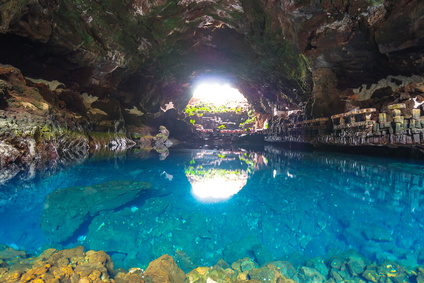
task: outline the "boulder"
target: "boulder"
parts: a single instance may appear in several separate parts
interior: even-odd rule
[[[286,261],[276,261],[269,263],[272,264],[280,269],[280,271],[284,277],[293,279],[292,278],[296,275],[296,270],[290,262]]]
[[[320,283],[325,281],[325,277],[317,270],[313,268],[307,267],[301,267],[299,270],[298,274],[296,275],[294,280],[297,282],[302,283]]]
[[[153,283],[170,283],[185,282],[186,275],[177,265],[174,261],[172,257],[166,254],[155,260],[151,262],[145,272],[145,276],[150,278]]]
[[[128,273],[123,272],[119,272],[114,278],[114,279],[116,283],[144,283],[144,277],[143,272],[141,269],[137,268],[131,268]]]
[[[260,263],[258,264],[260,265],[264,265],[265,263],[273,260],[273,258],[271,254],[264,244],[257,244],[252,247],[256,262]]]
[[[229,268],[224,269],[220,267],[199,267],[186,274],[189,282],[197,283],[206,282],[210,283],[215,282],[235,282],[237,277],[237,273],[233,270]]]
[[[5,260],[5,261],[14,259],[18,258],[18,259],[26,257],[26,252],[24,251],[15,250],[13,247],[8,247],[10,248],[6,248],[1,251],[0,252],[0,259]]]
[[[4,273],[0,268],[0,282],[78,282],[98,282],[109,283],[113,282],[110,278],[113,274],[113,263],[109,255],[102,251],[89,251],[85,253],[83,247],[81,246],[73,249],[61,250],[49,249],[45,250],[42,254],[35,258],[31,258],[21,259],[21,261],[13,265]],[[115,282],[144,282],[143,281],[117,281]]]
[[[309,267],[313,268],[318,271],[325,277],[328,275],[328,269],[323,259],[319,257],[315,257],[307,261],[306,265]]]

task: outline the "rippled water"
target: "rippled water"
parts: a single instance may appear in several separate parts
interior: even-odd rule
[[[308,257],[323,257],[353,248],[372,260],[381,261],[388,259],[410,266],[424,263],[424,215],[423,211],[424,163],[321,152],[308,152],[292,151],[270,146],[252,150],[239,148],[230,150],[174,149],[163,162],[157,158],[138,158],[136,154],[123,157],[88,161],[48,177],[36,178],[30,183],[19,184],[9,183],[1,187],[0,218],[0,243],[37,253],[49,247],[66,248],[82,245],[87,249],[104,250],[112,255],[116,267],[145,267],[150,261],[166,253],[173,256],[185,272],[201,265],[213,265],[221,258],[230,263],[247,256],[262,264],[270,260],[288,260],[295,265],[300,264]]]

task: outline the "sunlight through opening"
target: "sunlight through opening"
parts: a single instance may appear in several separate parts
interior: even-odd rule
[[[193,94],[193,98],[192,99],[196,100],[200,100],[205,102],[212,103],[218,106],[230,103],[230,102],[247,103],[246,99],[240,91],[232,87],[228,84],[209,83],[205,83],[199,85],[195,90]]]
[[[201,83],[195,85],[193,96],[188,103],[184,111],[186,115],[186,121],[192,124],[197,130],[204,133],[217,132],[228,134],[238,134],[250,131],[255,124],[255,114],[249,102],[239,90],[233,87],[229,83],[225,83],[215,80],[205,80]]]

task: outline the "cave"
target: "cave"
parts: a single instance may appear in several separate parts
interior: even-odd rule
[[[418,283],[424,276],[423,186],[424,124],[424,2],[416,0],[293,1],[271,0],[160,0],[91,1],[5,0],[0,6],[0,282],[297,282]]]

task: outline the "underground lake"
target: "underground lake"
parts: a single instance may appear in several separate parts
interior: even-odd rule
[[[2,184],[0,214],[0,242],[4,244],[3,248],[25,251],[26,255],[18,254],[22,258],[39,255],[48,248],[62,250],[83,246],[85,250],[102,250],[110,255],[116,268],[146,268],[150,262],[165,254],[172,256],[179,267],[186,273],[200,266],[212,266],[222,259],[229,264],[248,258],[252,266],[259,267],[271,262],[285,262],[291,266],[284,275],[299,281],[301,276],[296,270],[307,266],[323,278],[334,278],[335,271],[354,279],[353,273],[336,269],[334,261],[361,261],[361,272],[372,263],[395,262],[404,268],[413,268],[424,263],[424,218],[422,189],[424,178],[424,162],[319,151],[306,151],[292,150],[269,144],[250,148],[232,146],[224,149],[194,148],[171,148],[168,157],[161,161],[157,153],[144,154],[134,151],[115,157],[93,158],[54,172],[34,174],[32,181],[22,182],[18,179]]]

